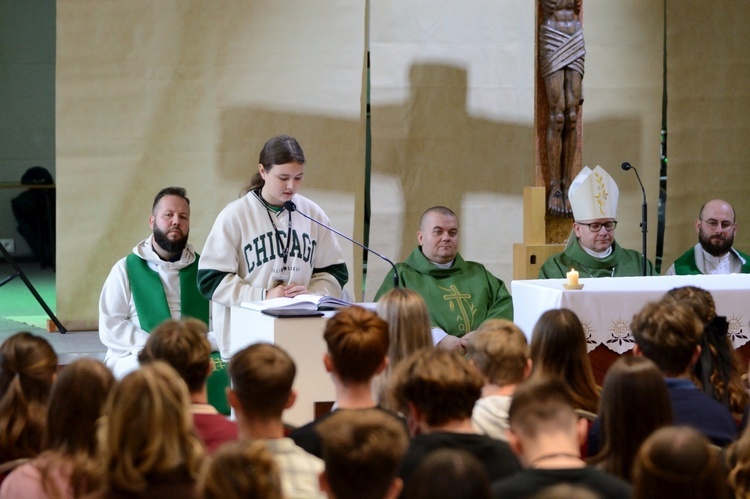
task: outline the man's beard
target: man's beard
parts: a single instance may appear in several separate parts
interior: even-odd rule
[[[187,234],[180,238],[175,240],[170,240],[165,232],[162,231],[154,224],[153,234],[155,243],[165,251],[172,255],[181,254],[186,246],[188,238]]]
[[[703,249],[712,256],[718,257],[724,255],[731,249],[733,244],[734,234],[725,235],[723,241],[716,243],[711,240],[712,235],[706,236],[701,230],[699,233],[699,241]]]

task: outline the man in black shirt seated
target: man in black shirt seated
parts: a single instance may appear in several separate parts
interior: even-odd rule
[[[604,497],[611,498],[630,498],[632,494],[631,486],[621,479],[593,467],[589,467],[580,456],[580,446],[586,436],[587,422],[577,417],[573,407],[573,401],[562,381],[550,377],[525,382],[519,386],[515,392],[509,411],[510,430],[508,435],[510,446],[524,465],[524,470],[493,484],[494,497],[529,497],[544,489],[562,483],[583,486]]]

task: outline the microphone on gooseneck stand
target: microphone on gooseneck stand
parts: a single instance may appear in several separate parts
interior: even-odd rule
[[[642,191],[643,198],[642,209],[641,232],[642,230],[642,275],[646,276],[648,272],[647,249],[647,202],[645,190],[636,168],[628,162],[622,162],[621,168],[626,171],[631,169],[635,172]]]
[[[342,237],[365,250],[377,256],[391,265],[393,272],[393,282],[394,288],[399,288],[399,279],[396,266],[393,262],[384,256],[368,247],[360,243],[332,227],[321,222],[300,211],[298,211],[295,204],[291,201],[286,201],[284,204],[284,208],[290,212],[296,212],[305,218],[321,226]]]

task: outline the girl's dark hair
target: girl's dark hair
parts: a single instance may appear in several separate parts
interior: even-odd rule
[[[586,335],[580,320],[574,312],[565,308],[549,310],[542,314],[534,328],[530,348],[530,353],[533,364],[532,376],[551,376],[565,380],[575,402],[575,409],[581,409],[594,413],[598,410],[599,390],[594,377],[586,346]]]
[[[612,365],[606,374],[601,395],[599,411],[599,421],[601,425],[602,439],[602,450],[590,459],[590,463],[597,464],[606,471],[627,481],[632,481],[632,469],[635,457],[641,444],[657,429],[672,424],[673,418],[670,399],[663,377],[657,366],[645,357],[622,356]]]
[[[270,171],[274,165],[280,165],[290,163],[294,163],[305,164],[305,157],[301,147],[296,139],[287,135],[278,135],[268,140],[264,145],[259,156],[259,164],[263,166],[266,171]],[[250,183],[244,188],[242,194],[244,195],[252,191],[260,189],[264,186],[264,181],[259,172],[256,172],[251,179]]]

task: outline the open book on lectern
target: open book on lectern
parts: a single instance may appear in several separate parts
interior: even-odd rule
[[[252,310],[261,311],[268,309],[281,309],[285,308],[290,309],[323,310],[333,310],[346,307],[354,304],[347,301],[330,296],[324,296],[308,294],[302,294],[291,298],[283,297],[251,302],[242,302],[241,307]]]

